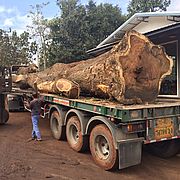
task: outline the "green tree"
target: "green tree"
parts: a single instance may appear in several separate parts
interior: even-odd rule
[[[11,32],[7,32],[3,30],[0,30],[0,65],[4,65],[9,66],[13,65],[28,64],[32,62],[33,55],[36,53],[36,43],[34,42],[29,42],[29,33],[25,32],[19,35],[18,36],[16,31]]]
[[[27,28],[28,28],[28,32],[30,32],[31,38],[35,40],[33,41],[36,41],[38,46],[37,45],[37,50],[38,66],[44,65],[43,66],[43,68],[46,69],[47,65],[47,54],[48,36],[48,27],[47,25],[48,21],[43,15],[43,8],[49,4],[49,2],[45,3],[39,4],[34,5],[36,6],[31,5],[31,9],[29,12],[29,13],[28,17],[31,18],[32,22],[32,25],[28,25]]]
[[[65,12],[62,11],[62,17],[58,18],[52,20],[50,24],[52,43],[50,49],[49,57],[51,61],[50,60],[50,65],[56,62],[62,62],[67,63],[74,60],[81,59],[82,52],[83,46],[85,43],[84,32],[83,32],[85,24],[86,11],[84,6],[73,6],[75,7],[74,11],[72,8],[65,7],[65,4],[63,0],[63,9]],[[63,15],[68,14],[67,17]]]
[[[131,0],[129,3],[128,8],[127,6],[128,16],[131,16],[136,13],[141,12],[151,12],[162,11],[166,11],[168,6],[170,5],[171,1],[172,0]]]
[[[59,7],[61,11],[61,17],[64,18],[71,14],[75,9],[76,11],[76,9],[78,6],[78,0],[57,0],[57,4]]]
[[[51,20],[49,25],[50,31],[50,35],[52,42],[49,48],[49,66],[57,62],[69,63],[70,62],[77,61],[88,58],[86,51],[96,46],[111,33],[124,22],[125,18],[122,14],[121,10],[118,6],[114,6],[111,4],[103,4],[97,5],[94,1],[90,0],[88,4],[84,5],[78,4],[78,0],[58,0],[57,3],[61,11],[60,17],[55,18]]]

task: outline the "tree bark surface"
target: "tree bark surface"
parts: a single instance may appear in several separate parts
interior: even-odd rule
[[[125,35],[122,40],[109,51],[99,56],[89,60],[66,64],[59,63],[41,72],[37,73],[27,74],[26,81],[32,88],[36,82],[40,91],[46,91],[57,93],[57,87],[53,86],[49,89],[46,87],[54,81],[59,81],[59,85],[65,89],[66,84],[65,81],[68,81],[67,85],[69,88],[69,82],[75,90],[70,97],[78,98],[80,90],[83,94],[87,94],[103,98],[110,98],[122,102],[129,101],[136,102],[153,102],[158,95],[163,78],[170,74],[172,70],[173,62],[171,58],[165,53],[164,48],[158,45],[154,45],[147,37],[135,31],[128,31]],[[64,93],[68,96],[68,94]]]

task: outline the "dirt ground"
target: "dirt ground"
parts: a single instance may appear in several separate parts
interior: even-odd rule
[[[151,155],[146,152],[143,152],[142,163],[139,165],[115,172],[108,172],[103,170],[94,164],[94,163],[89,152],[85,154],[77,153],[70,149],[66,141],[58,141],[53,138],[50,131],[48,120],[42,119],[40,121],[40,128],[43,140],[42,142],[31,141],[27,141],[31,136],[31,125],[30,114],[27,112],[14,112],[10,114],[10,119],[7,125],[0,126],[0,180],[24,180],[22,179],[33,180],[49,179],[58,180],[116,180],[120,179],[125,180],[161,180],[180,180],[180,154],[170,159],[161,159]]]

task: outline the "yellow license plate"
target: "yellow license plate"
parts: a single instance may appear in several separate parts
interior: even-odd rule
[[[173,136],[174,134],[174,129],[173,122],[171,118],[165,118],[163,119],[159,119],[156,121],[155,134],[155,139],[157,140],[165,138],[169,138]]]

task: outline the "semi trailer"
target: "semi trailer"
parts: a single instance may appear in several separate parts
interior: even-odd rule
[[[82,152],[90,149],[91,154],[96,164],[106,170],[121,169],[136,165],[141,162],[142,151],[142,147],[145,146],[154,154],[163,158],[170,157],[176,154],[180,149],[180,100],[176,99],[161,99],[157,98],[156,102],[151,104],[131,105],[125,105],[106,100],[84,97],[77,99],[70,99],[54,94],[49,94],[39,93],[44,99],[44,116],[47,115],[49,117],[51,130],[54,137],[59,140],[67,139],[68,142],[71,148],[77,152]]]

